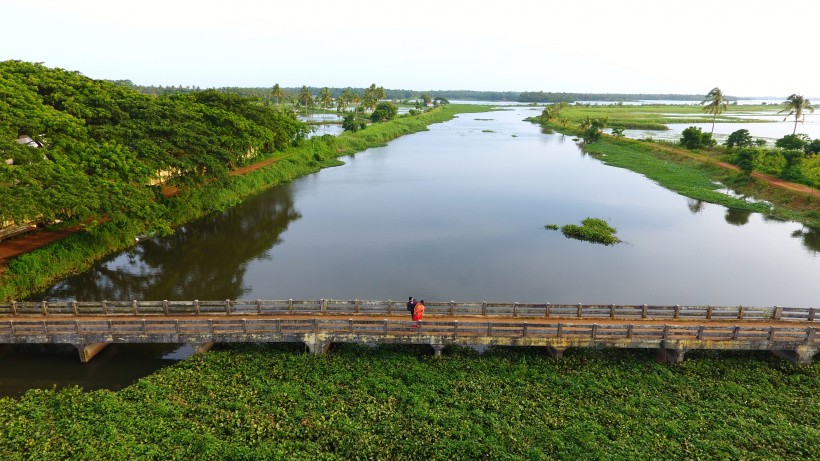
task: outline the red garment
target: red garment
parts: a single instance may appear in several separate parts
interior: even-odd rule
[[[422,318],[424,313],[425,307],[422,303],[417,303],[414,309],[412,320],[415,321],[420,321]]]

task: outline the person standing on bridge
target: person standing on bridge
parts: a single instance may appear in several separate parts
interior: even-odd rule
[[[414,313],[412,319],[416,323],[412,326],[417,328],[419,326],[419,322],[421,321],[425,311],[424,300],[420,300],[414,307]]]
[[[412,319],[415,315],[415,307],[417,303],[414,297],[410,296],[408,301],[407,304],[407,310],[410,314]]]

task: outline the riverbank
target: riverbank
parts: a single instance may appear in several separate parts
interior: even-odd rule
[[[761,213],[770,218],[799,222],[814,228],[820,228],[820,191],[801,185],[759,174],[748,176],[742,173],[735,167],[708,156],[670,145],[618,137],[603,134],[597,142],[582,145],[583,150],[608,165],[627,169],[639,173],[656,182],[662,186],[692,199],[716,204],[735,209]],[[578,131],[568,126],[552,123],[541,123],[545,128],[554,130],[570,136],[578,136]],[[735,193],[726,194],[727,187]]]
[[[535,348],[492,348],[480,356],[468,349],[448,348],[438,358],[425,346],[338,346],[325,356],[302,354],[300,349],[271,345],[227,346],[161,370],[121,391],[32,390],[20,398],[0,398],[0,454],[5,459],[286,459],[659,459],[814,459],[820,457],[820,445],[810,442],[820,436],[820,402],[814,390],[820,383],[820,367],[801,367],[762,353],[689,352],[687,361],[673,367],[653,362],[653,350],[569,350],[557,361]]]
[[[493,110],[490,106],[450,104],[416,116],[399,117],[389,122],[376,124],[355,133],[343,133],[337,137],[325,136],[312,138],[301,145],[262,159],[257,165],[245,169],[243,174],[230,176],[225,180],[183,190],[172,197],[164,198],[161,203],[166,211],[161,218],[173,228],[213,212],[217,212],[239,203],[244,199],[276,185],[325,168],[342,164],[337,158],[382,145],[401,136],[426,130],[428,125],[448,121],[460,113],[483,112]],[[48,287],[60,278],[88,269],[97,261],[112,253],[135,245],[136,237],[147,232],[148,224],[136,222],[102,224],[89,231],[77,232],[48,245],[23,254],[10,260],[0,278],[0,300],[20,299]]]

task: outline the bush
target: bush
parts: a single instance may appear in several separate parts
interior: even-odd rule
[[[744,129],[740,129],[730,134],[725,143],[726,146],[730,148],[737,146],[738,147],[747,147],[753,145],[754,142],[748,130]]]
[[[701,128],[691,126],[683,130],[680,144],[687,149],[692,150],[696,149],[713,147],[717,142],[712,137],[712,133],[703,133]]]
[[[744,173],[748,175],[752,173],[756,166],[758,158],[761,150],[753,148],[745,148],[740,150],[739,150],[735,157],[734,162]]]
[[[810,140],[807,135],[803,134],[790,134],[792,135],[787,135],[779,139],[775,142],[775,146],[783,149],[792,150],[802,150],[809,144]]]
[[[392,103],[386,102],[380,102],[376,107],[374,111],[371,115],[371,121],[375,123],[380,122],[392,120],[398,112],[398,107]]]

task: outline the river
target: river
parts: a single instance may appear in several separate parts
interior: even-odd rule
[[[408,296],[430,300],[725,305],[747,305],[815,307],[820,297],[820,232],[795,223],[768,220],[759,215],[697,202],[671,192],[634,172],[607,166],[585,154],[570,137],[547,133],[522,119],[540,113],[540,108],[507,105],[502,111],[460,115],[457,119],[343,159],[347,163],[273,188],[233,208],[182,227],[172,237],[149,239],[96,265],[93,269],[62,281],[33,299],[51,298],[89,300],[116,299],[404,299]],[[565,238],[560,232],[546,230],[544,225],[578,223],[587,216],[606,219],[625,243],[609,247]]]

